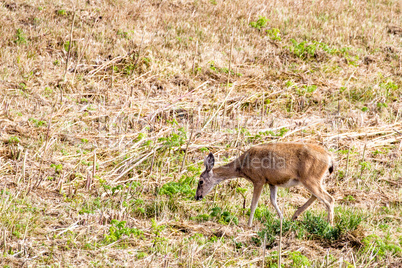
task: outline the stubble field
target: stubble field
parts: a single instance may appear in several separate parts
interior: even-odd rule
[[[400,267],[402,263],[402,103],[402,3],[398,1],[240,1],[204,0],[96,1],[0,0],[0,264],[6,267],[259,267],[277,267],[280,238],[282,267]],[[303,187],[279,190],[278,201],[285,215],[281,238],[278,217],[270,203],[268,186],[264,191],[257,210],[253,228],[247,228],[248,212],[252,194],[252,185],[244,179],[235,179],[222,184],[200,202],[194,200],[199,175],[203,170],[203,160],[209,151],[214,153],[217,165],[225,164],[255,144],[287,141],[319,144],[331,152],[336,162],[335,172],[325,180],[325,186],[336,202],[334,227],[327,226],[325,206],[318,201],[295,222],[290,221],[293,212],[310,197]]]

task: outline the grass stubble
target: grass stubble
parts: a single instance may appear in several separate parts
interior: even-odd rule
[[[279,201],[284,208],[283,235],[281,239],[282,263],[285,267],[396,267],[402,263],[401,211],[402,143],[401,106],[402,88],[401,1],[124,1],[3,1],[0,5],[0,262],[4,266],[92,266],[175,267],[258,266],[262,264],[263,245],[267,244],[264,263],[268,267],[277,264],[278,224],[266,190],[259,204],[254,229],[246,228],[247,208],[251,199],[252,187],[247,181],[233,180],[220,186],[202,202],[194,202],[193,197],[206,151],[213,151],[222,165],[252,145],[265,142],[290,141],[319,143],[331,151],[338,162],[335,174],[326,180],[326,187],[336,200],[335,228],[325,226],[323,205],[317,202],[299,222],[292,223],[285,219],[310,196],[303,188],[280,190]]]

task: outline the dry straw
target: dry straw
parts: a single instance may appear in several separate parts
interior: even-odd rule
[[[299,252],[309,260],[309,266],[342,267],[351,264],[356,267],[396,267],[400,264],[401,186],[402,106],[402,51],[400,45],[401,7],[394,1],[209,1],[79,1],[72,3],[15,0],[0,2],[0,193],[1,266],[85,266],[166,267],[254,267],[276,262],[272,252],[278,249],[277,244],[264,248],[262,258],[258,232],[264,228],[264,218],[257,222],[255,230],[246,227],[247,207],[251,199],[251,184],[240,180],[217,187],[216,193],[201,203],[194,202],[192,195],[207,151],[215,152],[218,164],[231,160],[252,145],[269,142],[315,142],[332,151],[337,164],[334,174],[325,182],[339,209],[336,213],[338,222],[356,210],[365,216],[361,226],[340,240],[327,243],[315,238],[298,239],[293,231],[281,234],[281,264],[287,266],[297,265],[292,253]],[[289,211],[303,204],[308,195],[305,190],[297,188],[279,193]],[[236,217],[240,223],[209,215],[215,206]],[[259,206],[270,211],[268,194],[264,194]],[[318,201],[311,210],[317,215],[325,210]]]

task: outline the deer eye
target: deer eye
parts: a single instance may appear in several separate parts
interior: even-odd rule
[[[203,181],[199,181],[199,184],[202,185],[203,183]]]

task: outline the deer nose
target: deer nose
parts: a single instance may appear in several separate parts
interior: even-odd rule
[[[200,195],[197,196],[196,194],[195,199],[197,200],[201,200],[202,198],[202,196]]]

